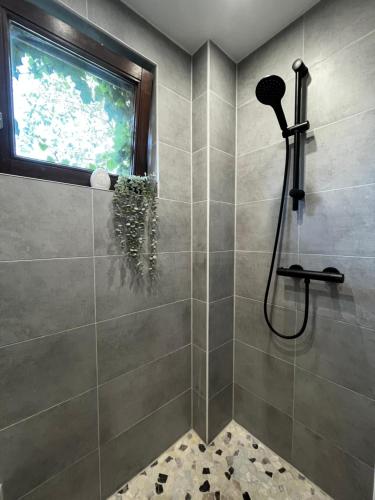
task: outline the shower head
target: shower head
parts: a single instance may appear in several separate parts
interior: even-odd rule
[[[288,127],[284,113],[281,105],[281,101],[285,93],[286,88],[285,83],[282,78],[276,75],[271,75],[261,79],[258,83],[256,89],[256,96],[259,101],[263,104],[271,106],[274,110],[276,114],[278,121],[282,131],[286,131]]]

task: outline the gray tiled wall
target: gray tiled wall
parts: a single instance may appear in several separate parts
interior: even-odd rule
[[[194,427],[206,441],[212,440],[215,436],[232,417],[233,341],[233,287],[234,265],[234,225],[235,97],[236,66],[214,43],[208,42],[193,56],[193,269],[193,336],[194,346],[193,357],[194,389],[196,393],[194,400]]]
[[[162,452],[191,427],[191,126],[191,57],[118,1],[76,0],[62,3],[157,65],[156,91],[158,116],[153,118],[153,151],[159,151],[160,279],[156,289],[132,284],[114,236],[111,211],[112,193],[82,187],[2,175],[0,179],[1,198],[0,225],[0,313],[0,481],[3,485],[4,500],[12,500],[21,496],[34,500],[85,500],[104,499]],[[52,2],[34,0],[39,5],[52,9]]]
[[[375,402],[374,393],[375,382],[374,205],[374,123],[375,3],[368,0],[329,0],[322,2],[238,65],[237,96],[238,100],[236,258],[234,417],[269,446],[290,461],[337,500],[372,499],[374,471]],[[345,284],[336,286],[314,283],[311,287],[311,311],[307,332],[298,341],[283,341],[272,335],[264,323],[262,305],[281,187],[285,149],[272,110],[258,103],[253,92],[258,79],[269,73],[279,74],[287,81],[288,91],[283,102],[287,117],[293,117],[293,73],[290,66],[296,57],[302,57],[310,69],[311,81],[308,87],[307,114],[311,127],[306,139],[304,179],[307,196],[299,217],[288,207],[282,247],[281,266],[300,262],[304,267],[320,270],[328,266],[335,266],[345,273]],[[274,326],[285,332],[293,333],[303,320],[303,294],[298,285],[280,278],[270,306]]]

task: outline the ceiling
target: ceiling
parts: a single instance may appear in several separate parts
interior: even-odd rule
[[[133,10],[139,14],[192,55],[208,39],[212,40],[224,50],[233,60],[237,62],[261,45],[293,21],[320,0],[121,0]]]

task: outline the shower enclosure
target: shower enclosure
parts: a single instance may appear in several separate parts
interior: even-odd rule
[[[0,483],[4,500],[105,500],[131,480],[147,481],[139,474],[145,467],[155,495],[182,485],[162,468],[185,462],[190,453],[200,463],[192,497],[215,493],[215,470],[227,495],[238,477],[237,461],[244,457],[243,469],[267,494],[282,481],[311,481],[336,500],[373,500],[375,436],[375,252],[375,141],[375,6],[373,1],[324,0],[240,61],[234,61],[211,40],[190,55],[119,0],[81,0],[58,2],[31,0],[29,7],[83,33],[118,56],[124,55],[153,74],[154,80],[148,148],[148,172],[157,175],[159,228],[158,255],[159,280],[155,288],[133,285],[114,234],[111,192],[3,173],[0,179]],[[257,100],[256,87],[265,75],[281,75],[263,80],[259,99],[275,108],[276,114]],[[240,495],[257,496],[241,482]],[[0,129],[0,155],[5,136]],[[245,444],[237,455],[236,441]],[[306,318],[304,333],[296,337]],[[270,325],[264,319],[264,302]],[[304,280],[310,283],[306,295]]]

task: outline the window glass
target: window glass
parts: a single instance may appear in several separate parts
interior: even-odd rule
[[[14,116],[14,148],[16,156],[46,162],[91,170],[101,167],[106,168],[110,173],[124,175],[131,173],[133,157],[135,110],[135,86],[130,82],[82,58],[11,21],[10,30],[12,93]]]

